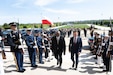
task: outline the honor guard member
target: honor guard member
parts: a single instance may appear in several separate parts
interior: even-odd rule
[[[3,39],[2,41],[3,37],[2,39],[3,34],[2,36],[2,30],[0,28],[0,75],[4,75],[3,62],[3,41],[2,43]]]
[[[26,40],[26,44],[28,48],[29,58],[31,63],[31,67],[37,67],[36,62],[36,48],[34,48],[35,44],[34,37],[32,34],[32,33],[31,29],[27,29]]]
[[[14,22],[10,23],[9,23],[11,30],[10,34],[7,35],[8,39],[7,37],[8,44],[10,45],[11,52],[13,53],[15,62],[16,63],[16,67],[18,72],[24,72],[25,70],[23,67],[23,52],[22,48],[19,48],[21,44],[19,38],[20,40],[19,36],[19,32],[17,30],[17,26],[18,24]]]
[[[43,53],[45,48],[44,46],[43,39],[40,32],[38,30],[36,33],[36,38],[37,44],[39,51],[39,62],[40,64],[44,64],[44,62],[42,60],[43,57],[42,56]]]
[[[50,49],[50,40],[48,36],[46,35],[48,34],[43,34],[44,39],[43,37],[44,42],[43,40],[45,48],[46,49],[45,54],[45,58],[49,63],[50,61],[49,55]]]
[[[97,58],[97,62],[96,62],[99,66],[100,68],[102,64],[101,59],[102,59],[101,56],[102,44],[102,37],[100,36],[98,36],[97,41],[97,49],[96,54]]]
[[[108,60],[106,64],[107,64],[107,71],[110,72],[112,71],[112,56],[113,52],[112,54],[113,50],[113,31],[111,29],[109,32],[109,44],[108,48],[106,52],[106,56],[107,60]]]
[[[109,36],[105,35],[103,40],[102,47],[102,56],[103,62],[105,67],[103,71],[105,71],[103,72],[110,70],[108,68],[108,64],[106,63],[109,63],[109,60],[106,56],[106,52],[108,48],[109,44],[109,39],[108,41]]]

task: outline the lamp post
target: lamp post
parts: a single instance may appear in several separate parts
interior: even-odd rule
[[[112,54],[111,53],[113,49],[110,49],[109,53],[110,51],[109,55],[110,55],[109,68],[110,73],[112,70],[112,61],[113,63],[112,58]],[[112,20],[110,16],[110,24],[111,30],[111,34],[110,38],[111,36],[110,42],[113,43],[113,37],[112,39],[113,33],[113,31]],[[112,44],[111,46],[113,46]]]
[[[110,22],[111,32],[113,30],[112,21],[111,16],[110,18]]]

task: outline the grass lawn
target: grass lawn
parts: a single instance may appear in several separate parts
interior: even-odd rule
[[[83,29],[84,28],[88,28],[90,27],[86,24],[76,24],[72,25],[68,25],[60,28],[61,29],[67,28],[65,29],[72,28],[78,28]]]

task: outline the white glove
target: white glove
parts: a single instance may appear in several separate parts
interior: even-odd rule
[[[21,46],[20,44],[18,48],[23,48],[22,44]]]
[[[48,50],[51,50],[49,49],[51,48],[47,47]]]
[[[2,38],[0,35],[0,40],[1,42]]]
[[[102,43],[102,46],[105,46],[105,43]]]
[[[37,48],[37,46],[33,46],[33,48]]]
[[[45,48],[45,46],[42,46],[42,48]]]

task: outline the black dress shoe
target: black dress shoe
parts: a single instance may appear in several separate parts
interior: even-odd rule
[[[22,72],[23,74],[24,70],[20,70],[20,71],[17,72]]]
[[[40,64],[44,64],[44,62],[39,62]]]
[[[37,65],[33,65],[30,67],[37,67]]]
[[[103,70],[103,72],[108,72],[108,70]]]
[[[34,65],[34,67],[37,67],[37,65]]]
[[[26,69],[23,69],[23,71],[26,71]]]
[[[74,68],[74,70],[77,70],[77,68]]]

